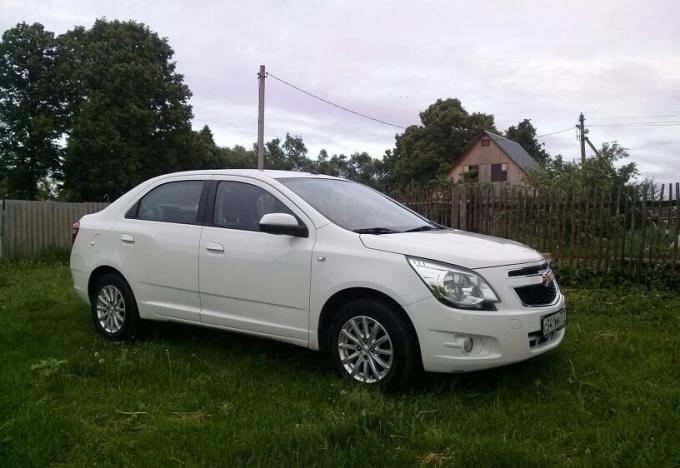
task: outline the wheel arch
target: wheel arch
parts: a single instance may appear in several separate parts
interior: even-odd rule
[[[132,290],[129,283],[123,274],[117,269],[109,265],[100,265],[92,271],[89,277],[87,286],[88,296],[92,303],[94,293],[94,289],[95,285],[97,279],[106,274],[111,273],[115,274],[119,276],[123,279],[130,289],[131,292]]]
[[[326,353],[330,348],[329,333],[330,327],[334,314],[339,310],[342,305],[355,299],[366,298],[377,300],[389,304],[396,311],[399,316],[407,325],[410,330],[420,357],[420,345],[414,324],[409,316],[402,306],[393,298],[387,294],[372,288],[362,287],[351,287],[339,291],[332,295],[325,303],[320,313],[317,333],[319,345],[319,349],[322,353]]]

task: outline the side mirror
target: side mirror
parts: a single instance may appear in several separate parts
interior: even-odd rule
[[[309,235],[307,227],[303,224],[299,224],[297,219],[292,215],[285,213],[268,213],[263,216],[259,222],[260,231],[275,234],[286,235],[298,237],[308,237]]]

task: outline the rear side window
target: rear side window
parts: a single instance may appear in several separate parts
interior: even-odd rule
[[[137,213],[135,217],[139,219],[168,222],[190,224],[196,222],[203,186],[203,181],[179,181],[164,184],[155,188],[146,194],[138,203]]]
[[[270,193],[259,187],[247,183],[224,181],[218,184],[216,194],[213,224],[217,226],[233,229],[259,231],[259,221],[265,213],[286,213],[295,216],[283,203]]]

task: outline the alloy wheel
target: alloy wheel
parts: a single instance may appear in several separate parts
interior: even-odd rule
[[[100,289],[96,302],[97,319],[102,329],[110,334],[116,334],[122,330],[125,320],[126,309],[123,295],[119,289],[112,285],[106,285]]]
[[[349,375],[356,380],[365,383],[378,383],[388,375],[393,363],[393,346],[389,335],[384,327],[376,320],[367,316],[356,316],[348,320],[341,328],[338,339],[338,350],[341,363]]]

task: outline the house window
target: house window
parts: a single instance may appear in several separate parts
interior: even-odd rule
[[[491,177],[491,182],[507,182],[507,170],[508,168],[506,162],[501,164],[492,164]]]
[[[482,136],[481,141],[481,146],[490,146],[490,140],[491,140],[489,136]]]
[[[468,180],[476,180],[478,177],[479,170],[479,166],[477,165],[470,165],[468,166],[464,166],[464,177]]]

